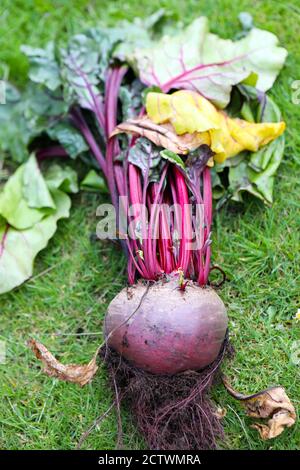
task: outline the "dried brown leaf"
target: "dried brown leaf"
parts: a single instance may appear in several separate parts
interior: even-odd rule
[[[269,419],[266,425],[260,423],[256,423],[252,425],[253,428],[258,430],[262,439],[266,440],[274,438],[280,435],[286,427],[290,427],[294,425],[297,416],[292,416],[287,410],[282,410],[274,414],[270,420]]]
[[[190,151],[194,150],[204,143],[207,144],[207,142],[203,140],[203,136],[198,133],[177,135],[171,123],[167,123],[158,125],[152,122],[147,116],[144,116],[139,118],[129,120],[118,125],[114,130],[110,137],[123,133],[125,133],[145,137],[158,146],[178,154],[186,154]]]
[[[71,382],[83,386],[92,380],[98,369],[97,363],[98,349],[89,363],[85,365],[81,365],[71,364],[67,365],[61,364],[43,344],[30,338],[28,345],[32,350],[37,358],[43,362],[44,366],[44,372],[51,377],[55,377],[61,380]]]
[[[223,383],[228,392],[245,406],[247,415],[253,418],[268,419],[267,423],[255,423],[252,427],[258,430],[262,439],[266,440],[274,438],[280,435],[284,429],[293,426],[296,420],[296,413],[293,405],[287,395],[284,388],[280,386],[273,387],[262,391],[252,395],[244,395],[233,389],[227,379],[223,376]]]
[[[227,412],[226,408],[221,408],[223,407],[218,406],[215,411],[214,414],[219,420],[223,419],[226,416]]]

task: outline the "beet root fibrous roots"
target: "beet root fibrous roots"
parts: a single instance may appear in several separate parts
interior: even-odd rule
[[[124,402],[129,408],[133,415],[137,426],[144,438],[148,449],[153,450],[194,450],[217,449],[217,440],[224,437],[222,425],[216,414],[216,409],[209,396],[210,389],[214,383],[221,379],[220,366],[225,355],[229,350],[227,336],[219,355],[213,363],[201,371],[186,371],[172,376],[151,374],[134,367],[112,349],[105,347],[102,352],[109,374],[113,389],[116,394],[117,404],[119,409],[120,402]]]

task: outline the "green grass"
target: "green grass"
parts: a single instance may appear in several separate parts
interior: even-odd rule
[[[273,384],[282,384],[298,409],[300,401],[300,368],[290,361],[292,342],[298,339],[300,330],[293,318],[299,305],[299,273],[300,257],[299,228],[300,224],[299,197],[300,106],[293,105],[291,99],[291,82],[300,78],[300,9],[298,1],[252,0],[163,1],[153,0],[146,2],[135,0],[96,1],[2,0],[0,8],[0,61],[9,65],[11,80],[19,84],[25,83],[27,66],[19,51],[20,44],[41,45],[53,38],[63,39],[69,32],[78,31],[86,24],[94,24],[100,21],[111,24],[120,19],[146,15],[163,5],[173,18],[186,22],[203,13],[209,16],[214,31],[226,37],[232,37],[238,29],[237,15],[241,11],[248,11],[254,15],[256,25],[275,32],[289,52],[287,64],[272,92],[281,107],[287,124],[285,158],[276,181],[274,206],[270,209],[249,198],[243,207],[231,205],[215,215],[214,236],[214,261],[224,268],[230,279],[219,293],[227,304],[230,317],[231,338],[236,350],[236,357],[224,367],[234,386],[244,393],[251,393]],[[1,312],[0,339],[7,342],[7,362],[0,367],[0,449],[74,449],[81,435],[97,416],[107,409],[112,399],[105,371],[101,369],[95,380],[83,389],[46,377],[26,346],[26,341],[31,335],[45,343],[64,362],[86,362],[100,343],[103,318],[108,303],[126,282],[123,257],[115,246],[93,240],[97,221],[95,210],[101,199],[96,195],[80,194],[75,199],[71,219],[60,223],[57,235],[39,257],[35,267],[35,277],[15,291],[0,298]],[[300,428],[297,424],[274,441],[262,442],[239,404],[231,399],[220,386],[215,392],[215,400],[228,411],[223,421],[227,437],[223,447],[237,449],[300,449]],[[113,449],[116,441],[116,418],[113,412],[90,436],[83,446],[87,449]],[[142,448],[143,444],[125,409],[123,413],[127,448]],[[100,334],[92,336],[75,336],[78,330]]]

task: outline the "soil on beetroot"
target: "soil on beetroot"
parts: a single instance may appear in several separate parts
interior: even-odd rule
[[[215,414],[215,407],[210,398],[210,389],[221,377],[220,367],[224,356],[232,353],[227,334],[225,341],[217,359],[205,369],[198,371],[186,371],[172,376],[151,374],[136,368],[110,348],[103,348],[101,354],[108,370],[112,387],[116,396],[117,410],[123,401],[132,412],[138,429],[144,437],[148,450],[200,450],[217,448],[217,441],[224,437],[221,421]]]

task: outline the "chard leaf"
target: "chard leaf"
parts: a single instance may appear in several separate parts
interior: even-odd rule
[[[0,149],[3,158],[9,153],[13,160],[21,164],[29,158],[28,146],[33,142],[33,140],[49,128],[51,122],[60,118],[67,110],[67,105],[61,99],[59,92],[50,92],[44,88],[30,83],[25,90],[21,94],[8,83],[6,84],[7,94],[7,100],[6,104],[0,106]]]
[[[28,229],[40,221],[46,216],[55,212],[56,208],[55,202],[53,195],[58,189],[65,192],[74,193],[78,191],[77,174],[73,169],[67,166],[61,168],[58,164],[51,165],[48,169],[44,178],[39,168],[34,155],[32,155],[27,162],[19,167],[6,183],[0,195],[0,215],[8,224],[16,229],[21,230]]]
[[[32,227],[25,229],[17,230],[6,223],[0,225],[0,294],[7,292],[21,284],[31,276],[33,272],[33,263],[37,253],[46,247],[50,238],[53,236],[57,228],[57,223],[59,219],[68,217],[71,203],[70,199],[67,195],[60,191],[54,191],[53,196],[56,208],[55,212],[36,222]]]
[[[277,139],[261,149],[257,152],[246,155],[244,153],[244,158],[237,160],[237,164],[229,166],[229,191],[233,200],[242,202],[242,192],[246,191],[262,200],[267,204],[272,204],[273,200],[273,190],[275,175],[283,157],[285,141],[284,136],[281,136]]]
[[[267,148],[261,149],[258,155],[254,154],[250,157],[249,174],[249,178],[252,183],[262,195],[267,202],[271,204],[273,201],[273,190],[275,175],[284,155],[285,140],[283,135],[280,138],[270,144]],[[253,165],[253,160],[256,160],[256,165],[260,159],[261,166],[261,170],[258,172],[251,169]]]
[[[243,39],[234,42],[222,39],[215,35],[211,34],[208,37],[204,45],[204,50],[203,54],[205,63],[227,61],[232,67],[233,73],[240,73],[243,69],[247,71],[247,76],[254,72],[257,76],[256,88],[261,91],[266,91],[270,89],[284,64],[288,52],[283,48],[278,46],[278,39],[274,34],[267,31],[256,28],[252,28],[248,35]]]
[[[166,164],[166,161],[163,159],[161,159],[158,164],[150,169],[148,180],[149,183],[158,183],[160,180],[162,172]],[[166,183],[164,180],[163,188],[164,188]]]
[[[87,191],[98,192],[107,194],[109,192],[107,186],[105,179],[94,170],[90,170],[82,181],[80,185],[80,189]]]
[[[217,200],[218,200],[223,197],[225,193],[225,189],[223,185],[219,175],[215,168],[216,167],[212,167],[210,171],[211,173],[212,184],[213,192],[213,198]]]
[[[131,57],[134,51],[138,48],[144,48],[151,45],[151,39],[161,21],[164,17],[165,13],[164,9],[160,9],[145,19],[138,18],[134,18],[132,22],[124,21],[120,22],[114,30],[118,33],[121,40],[116,46],[113,53],[113,57],[117,58],[122,61],[124,61],[129,57]]]
[[[78,192],[77,177],[76,171],[69,167],[62,168],[57,165],[49,166],[45,179],[40,170],[34,155],[31,155],[28,161],[19,167],[6,183],[0,196],[0,293],[6,292],[25,281],[32,273],[34,259],[37,253],[44,248],[56,230],[58,219],[68,217],[71,201],[65,192]]]
[[[134,80],[130,86],[121,86],[119,92],[119,96],[121,101],[122,107],[122,120],[124,121],[129,119],[134,118],[138,115],[142,107],[142,100],[144,87],[142,83],[138,80]]]
[[[168,150],[165,149],[160,152],[161,157],[169,161],[179,167],[183,170],[185,170],[185,164],[181,157],[175,153],[169,150]]]
[[[14,160],[20,163],[28,157],[28,153],[27,146],[30,139],[31,133],[27,126],[27,124],[23,117],[23,102],[21,101],[22,97],[18,90],[11,85],[10,83],[6,82],[6,103],[0,105],[0,145],[1,159],[4,159],[7,153],[9,152]]]
[[[54,42],[50,41],[46,46],[45,49],[40,48],[36,48],[26,45],[21,46],[21,51],[28,57],[30,66],[29,72],[29,76],[32,81],[38,83],[45,85],[48,89],[52,90],[56,90],[61,84],[60,72],[58,64],[55,57],[55,51]]]
[[[248,166],[246,161],[242,161],[239,165],[230,168],[229,175],[229,189],[231,193],[231,199],[238,202],[242,202],[242,192],[246,191],[264,201],[263,195],[257,190],[255,188],[251,183],[249,179],[248,172]]]
[[[31,208],[24,195],[24,186],[23,181],[25,164],[19,167],[16,171],[9,179],[5,185],[3,190],[0,195],[0,215],[13,227],[20,230],[29,228],[41,220],[50,209]]]
[[[241,115],[243,119],[249,122],[253,123],[255,122],[255,118],[254,117],[253,112],[249,103],[245,101],[241,109]]]
[[[90,30],[85,34],[78,34],[71,38],[66,48],[61,50],[62,74],[64,81],[64,88],[65,98],[71,105],[74,101],[79,103],[82,107],[93,111],[102,109],[103,105],[100,89],[103,89],[104,71],[106,70],[109,58],[108,54],[112,46],[109,37],[105,37],[105,33],[101,30]]]
[[[67,193],[77,193],[79,189],[78,186],[78,178],[77,174],[75,170],[68,166],[61,166],[57,164],[52,164],[48,169],[45,174],[45,181],[50,191],[55,191],[53,190],[59,189]]]
[[[186,168],[189,179],[195,187],[199,187],[199,183],[201,174],[207,165],[210,166],[208,161],[212,161],[213,153],[208,145],[202,145],[196,150],[188,155],[187,159],[185,163]]]
[[[152,144],[148,139],[142,137],[137,140],[135,144],[129,148],[128,153],[128,161],[133,164],[140,168],[144,177],[148,172],[148,177],[150,177],[153,170],[159,165],[161,158],[160,153],[160,149]]]
[[[250,159],[249,166],[257,172],[265,171],[271,160],[273,155],[276,153],[277,157],[276,158],[277,166],[272,165],[274,175],[282,159],[284,150],[284,137],[276,140],[273,144],[263,148],[256,152],[251,154]],[[264,100],[260,102],[258,110],[258,120],[262,122],[279,122],[282,118],[280,110],[276,103],[269,97],[266,95]]]
[[[269,97],[265,95],[265,99],[260,101],[259,107],[258,110],[258,121],[263,122],[279,122],[281,119],[281,112],[279,108],[275,102]]]
[[[154,85],[160,87],[165,93],[172,89],[186,89],[197,91],[220,107],[224,107],[229,103],[232,86],[238,84],[254,72],[257,76],[257,88],[262,91],[268,90],[273,84],[287,56],[287,51],[283,48],[278,47],[278,38],[270,32],[255,28],[251,29],[247,36],[237,41],[226,40],[208,32],[208,18],[200,17],[192,22],[189,26],[172,36],[168,35],[163,36],[159,41],[153,41],[148,48],[136,50],[128,59],[138,71],[141,81],[148,86]]]
[[[38,130],[36,132],[41,132],[48,129],[49,125],[49,122],[55,121],[66,113],[68,109],[68,105],[64,102],[60,90],[52,91],[47,90],[47,88],[30,83],[23,94],[23,100],[24,106],[23,113],[26,120],[29,121],[30,126]]]
[[[68,154],[72,158],[76,158],[80,154],[88,150],[88,147],[85,140],[80,132],[68,123],[64,121],[60,121],[59,123],[48,129],[47,133],[51,139],[56,140],[62,145]]]
[[[26,163],[23,168],[23,195],[27,202],[29,207],[32,208],[42,209],[43,208],[55,208],[55,205],[43,176],[37,163],[36,158],[34,154],[32,154],[29,159]]]
[[[284,155],[285,139],[283,135],[257,151],[248,155],[246,161],[241,162],[235,167],[230,168],[229,173],[230,188],[233,192],[233,199],[237,200],[241,200],[241,192],[245,190],[258,197],[268,204],[273,203],[273,190],[275,175]],[[264,100],[260,102],[258,109],[258,119],[262,122],[278,122],[281,118],[281,113],[275,102],[270,98],[266,96]],[[238,175],[241,179],[239,184],[237,183]]]

